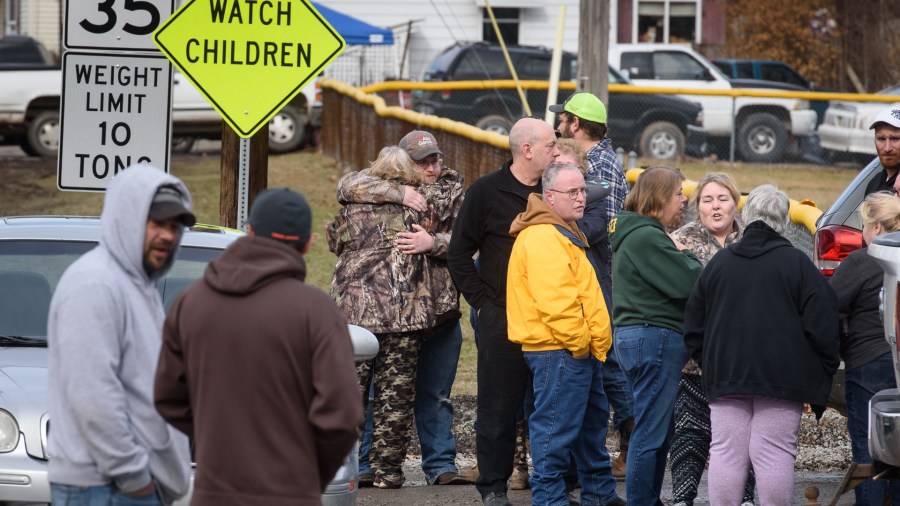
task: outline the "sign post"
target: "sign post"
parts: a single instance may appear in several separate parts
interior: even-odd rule
[[[251,138],[317,75],[343,51],[345,44],[342,38],[312,6],[308,0],[189,0],[154,33],[154,41],[160,49],[222,116],[226,123],[243,139]],[[226,209],[225,199],[232,200],[224,183],[227,178],[225,171],[238,169],[226,166],[223,154],[223,182],[220,209]],[[222,222],[229,225],[233,219],[238,227],[244,223],[237,217],[223,215]],[[237,196],[236,200],[249,206],[255,194]],[[240,182],[238,188],[249,188],[256,185]],[[238,152],[245,154],[255,150],[246,147]],[[246,217],[246,207],[236,213]],[[238,156],[238,160],[248,160],[250,156]],[[223,134],[223,151],[227,136]]]

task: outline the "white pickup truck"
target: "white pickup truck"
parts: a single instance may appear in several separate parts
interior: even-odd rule
[[[0,144],[17,144],[28,154],[36,156],[56,156],[59,142],[59,113],[62,84],[62,72],[59,66],[51,62],[25,61],[20,59],[7,65],[0,61]],[[173,79],[173,150],[187,150],[196,138],[217,138],[221,137],[222,119],[186,78],[176,70]],[[275,154],[294,150],[310,139],[313,128],[320,126],[320,107],[313,107],[315,89],[311,84],[301,92],[269,122],[269,150]],[[24,48],[37,42],[27,37],[15,36],[15,42]],[[9,42],[14,37],[0,38],[0,43]]]
[[[869,426],[869,451],[875,463],[872,469],[872,476],[880,475],[884,478],[897,479],[900,474],[900,390],[895,388],[881,391],[875,394],[870,401]],[[874,257],[884,270],[883,297],[883,324],[886,338],[891,346],[896,380],[900,386],[900,344],[898,344],[898,326],[900,322],[900,299],[898,299],[898,284],[900,284],[900,233],[892,233],[876,237],[869,247],[869,254]]]
[[[768,163],[780,161],[791,136],[804,137],[814,133],[816,126],[816,112],[810,109],[808,101],[795,99],[739,97],[733,105],[732,97],[709,95],[679,95],[685,98],[699,103],[703,106],[704,126],[711,140],[727,145],[734,127],[737,154],[747,162]],[[642,44],[614,44],[609,51],[609,63],[624,72],[635,85],[708,90],[729,90],[736,87],[718,68],[689,46],[676,44]]]

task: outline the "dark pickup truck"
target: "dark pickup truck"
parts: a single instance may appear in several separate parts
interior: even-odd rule
[[[702,107],[697,103],[676,97],[656,94],[610,93],[608,103],[608,135],[614,148],[638,151],[641,156],[663,160],[675,160],[684,154],[701,158],[706,153],[706,132],[703,126]],[[486,130],[507,135],[513,123],[524,115],[522,103],[515,89],[486,88],[482,89],[448,91],[427,91],[414,94],[413,107],[416,111],[465,122]],[[499,46],[483,42],[460,42],[446,49],[434,59],[424,74],[423,81],[509,80],[512,76]],[[520,79],[548,81],[550,73],[551,52],[548,48],[529,46],[508,46],[510,57]],[[526,90],[526,99],[533,114],[542,117],[547,109],[546,90]],[[577,60],[575,54],[563,53],[559,80],[570,81],[577,75]],[[630,84],[627,78],[610,66],[609,84]],[[571,90],[560,90],[558,97],[560,103],[571,94]]]

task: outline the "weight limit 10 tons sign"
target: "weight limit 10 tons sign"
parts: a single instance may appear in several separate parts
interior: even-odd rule
[[[171,107],[171,66],[164,56],[136,54],[119,55],[73,52],[69,51],[63,57],[63,73],[64,91],[61,106],[61,121],[69,126],[65,135],[61,137],[59,149],[59,165],[66,168],[58,172],[58,188],[69,190],[100,191],[105,189],[114,175],[135,163],[146,163],[160,167],[168,167],[168,141],[170,134],[169,112]]]

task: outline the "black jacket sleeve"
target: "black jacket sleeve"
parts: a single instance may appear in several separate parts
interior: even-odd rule
[[[482,243],[484,226],[485,212],[483,198],[478,185],[473,185],[466,194],[452,231],[447,256],[447,262],[451,275],[456,286],[471,306],[478,310],[483,306],[486,297],[484,286],[477,272],[473,258],[480,248]]]

